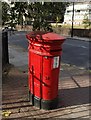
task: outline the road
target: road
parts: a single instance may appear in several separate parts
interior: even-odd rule
[[[66,40],[63,45],[62,48],[63,49],[61,62],[64,63],[79,66],[77,67],[81,67],[88,68],[89,66],[89,50],[90,52],[89,44],[91,44],[91,43],[90,43],[86,41],[76,40],[78,39],[74,40],[76,39],[68,39],[70,38],[66,39]],[[25,35],[27,34],[23,32],[20,32],[14,35],[9,36],[9,44],[12,44],[22,47],[27,51],[28,45],[28,40],[27,40]]]
[[[74,65],[81,67],[83,67],[88,68],[89,66],[89,50],[90,52],[89,48],[90,50],[89,46],[89,42],[79,40],[75,39],[77,40],[71,39],[66,39],[66,40],[63,45],[63,49],[62,62]]]

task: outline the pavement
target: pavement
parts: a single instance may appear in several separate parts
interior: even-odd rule
[[[81,37],[76,36],[70,37],[72,36],[66,36],[68,40],[69,39],[78,40],[91,42],[91,38]]]
[[[60,119],[84,119],[91,119],[90,112],[89,113],[91,105],[89,102],[89,89],[91,86],[91,85],[89,82],[90,73],[91,71],[87,70],[84,68],[78,67],[74,65],[72,65],[61,63],[59,79],[59,85],[58,83],[59,88],[58,93],[58,97],[59,99],[57,108],[52,110],[46,110],[40,109],[36,107],[31,105],[31,104],[28,100],[28,52],[18,46],[13,45],[9,45],[9,59],[10,65],[8,65],[4,68],[3,72],[2,89],[2,119],[15,119],[19,120],[24,119],[24,120],[29,119],[34,119],[32,118],[39,119],[55,119],[53,120]]]

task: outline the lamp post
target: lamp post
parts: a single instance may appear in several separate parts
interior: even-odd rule
[[[72,18],[72,28],[71,33],[71,37],[73,37],[73,29],[74,17],[74,1],[73,3],[73,7]]]

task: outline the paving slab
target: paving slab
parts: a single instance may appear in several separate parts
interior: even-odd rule
[[[81,75],[79,76],[73,76],[73,79],[78,83],[80,87],[88,87],[90,84],[90,80],[89,75]]]

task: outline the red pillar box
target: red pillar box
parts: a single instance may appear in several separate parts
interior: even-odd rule
[[[26,35],[27,38],[29,42],[29,48],[28,46],[29,54],[29,88],[30,100],[32,103],[34,105],[41,108],[46,109],[52,109],[56,107],[57,107],[58,99],[58,83],[60,67],[61,56],[62,52],[62,48],[61,46],[65,39],[57,34],[50,32],[44,32],[39,31],[35,32],[32,32]]]

